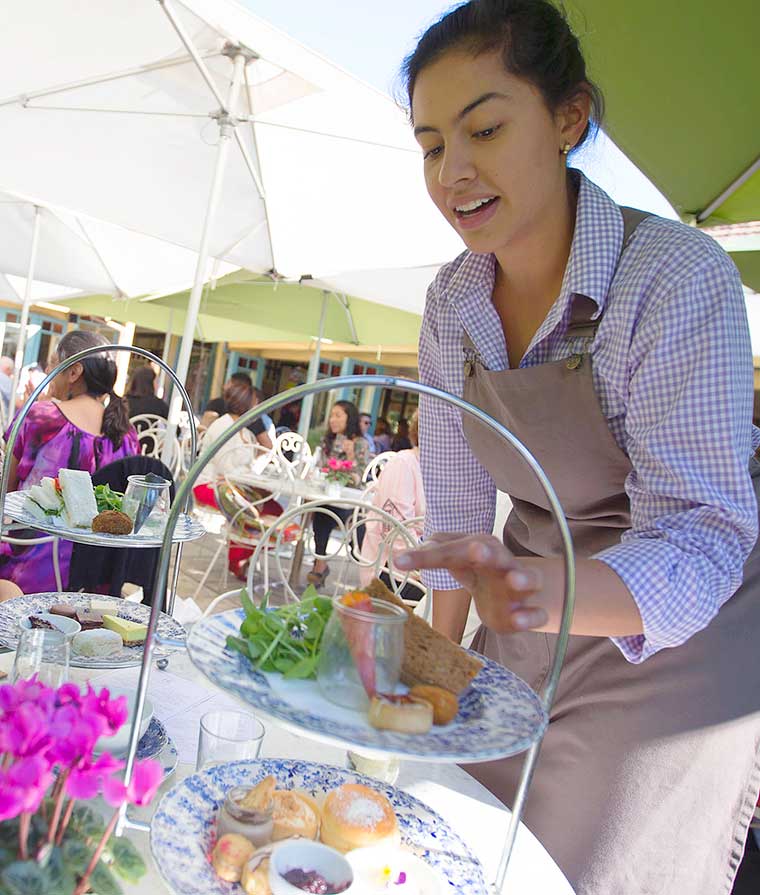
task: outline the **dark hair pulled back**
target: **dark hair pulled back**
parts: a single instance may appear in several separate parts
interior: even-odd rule
[[[343,435],[347,438],[352,440],[361,435],[359,410],[354,403],[346,400],[340,400],[335,402],[334,407],[340,407],[347,415],[347,421],[345,431]],[[324,439],[324,447],[328,454],[331,453],[336,436],[329,427],[328,423],[328,430]]]
[[[126,393],[128,397],[150,397],[155,395],[155,372],[149,364],[143,364],[134,370],[130,378],[127,388]]]
[[[421,71],[450,50],[464,50],[475,56],[494,51],[500,51],[506,71],[531,83],[540,90],[549,110],[553,112],[564,102],[581,93],[589,94],[591,104],[590,122],[574,149],[578,149],[601,123],[605,108],[602,92],[587,76],[585,63],[578,39],[572,31],[562,10],[549,0],[471,0],[447,13],[423,34],[414,50],[404,61],[401,72],[404,81],[410,117],[415,83]]]
[[[115,394],[113,390],[117,376],[116,362],[109,353],[104,352],[92,355],[81,361],[86,392],[90,396],[98,398],[106,395],[110,398],[103,414],[102,431],[116,449],[120,447],[126,434],[131,428],[127,403],[125,399]],[[84,330],[75,330],[66,334],[59,342],[56,353],[60,362],[88,348],[110,344],[102,335]]]
[[[223,388],[223,398],[226,412],[235,416],[240,416],[250,410],[254,403],[254,390],[250,376],[236,373],[232,375]]]

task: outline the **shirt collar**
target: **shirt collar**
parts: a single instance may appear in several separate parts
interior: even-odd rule
[[[604,191],[589,180],[581,171],[571,169],[571,176],[576,178],[579,186],[574,236],[560,294],[560,299],[576,294],[589,296],[602,311],[613,278],[622,246],[623,222],[619,207]],[[480,254],[466,252],[463,260],[453,275],[448,287],[448,298],[453,304],[468,299],[491,300],[495,273],[495,257],[491,254]]]

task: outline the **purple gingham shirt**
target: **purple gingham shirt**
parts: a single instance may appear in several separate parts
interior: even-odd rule
[[[623,236],[622,215],[613,200],[581,174],[574,237],[560,294],[524,355],[521,368],[558,360],[583,349],[583,341],[564,340],[573,293],[590,297],[604,313],[591,349],[594,385],[611,432],[634,466],[624,485],[631,503],[631,527],[616,545],[595,555],[621,577],[636,601],[643,620],[644,635],[613,639],[627,659],[639,663],[662,648],[677,646],[706,626],[741,583],[743,564],[757,537],[757,507],[748,471],[748,458],[760,442],[760,431],[751,426],[753,383],[752,356],[742,288],[735,265],[709,236],[679,223],[652,216],[640,224],[618,266]],[[465,252],[441,270],[429,288],[420,339],[420,380],[458,395],[463,393],[462,333],[465,328],[489,370],[509,368],[503,329],[491,300],[495,268],[494,256]],[[492,532],[496,490],[490,476],[474,457],[463,434],[460,414],[453,408],[423,397],[420,410],[420,456],[427,503],[426,531]],[[435,570],[424,575],[428,587],[450,589],[460,586],[445,570]]]

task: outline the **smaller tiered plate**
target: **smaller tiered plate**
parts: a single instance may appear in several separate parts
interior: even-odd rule
[[[29,513],[25,508],[26,496],[24,490],[7,493],[5,505],[5,515],[17,522],[30,528],[60,537],[61,539],[92,546],[123,548],[159,548],[163,542],[163,534],[145,526],[137,534],[117,535],[94,532],[88,529],[72,528],[62,525],[48,524]],[[180,514],[172,538],[173,543],[196,540],[205,534],[205,530],[198,520],[186,514]]]
[[[150,614],[150,607],[114,597],[82,593],[51,593],[29,594],[0,603],[0,644],[12,649],[16,648],[20,636],[19,619],[46,612],[56,603],[67,603],[78,609],[88,610],[92,599],[112,602],[114,615],[140,623],[147,624]],[[106,657],[90,657],[75,655],[72,649],[69,663],[75,667],[103,669],[108,668],[120,668],[141,665],[143,656],[143,644],[132,646],[123,646],[120,652]],[[160,638],[185,641],[186,635],[185,629],[173,618],[162,611],[159,616],[157,624],[157,633]],[[163,645],[158,650],[167,650]]]
[[[187,642],[188,652],[193,662],[212,682],[252,705],[284,726],[323,741],[408,758],[433,762],[466,763],[489,761],[523,752],[542,736],[547,723],[546,713],[538,697],[525,682],[504,667],[483,657],[483,667],[468,689],[460,696],[460,712],[451,724],[432,728],[428,733],[411,735],[373,728],[363,713],[335,705],[324,698],[315,680],[285,680],[280,674],[257,672],[246,658],[226,648],[227,635],[238,636],[245,611],[239,608],[201,619],[194,625]]]
[[[172,773],[178,764],[178,752],[174,743],[169,736],[163,723],[154,716],[151,721],[145,733],[139,740],[136,754],[136,758],[140,760],[151,759],[157,760],[162,766],[164,778]]]
[[[213,847],[217,809],[229,789],[241,785],[252,786],[267,775],[275,775],[278,788],[307,791],[319,802],[327,792],[346,783],[360,783],[381,792],[389,799],[398,819],[402,846],[424,861],[440,879],[441,891],[471,895],[487,895],[480,863],[472,856],[471,849],[452,831],[443,818],[413,796],[391,786],[344,769],[299,760],[267,759],[254,761],[243,761],[215,766],[183,779],[163,797],[151,822],[150,841],[154,860],[168,886],[178,895],[237,895],[243,891],[238,884],[224,882],[216,876],[209,857]]]

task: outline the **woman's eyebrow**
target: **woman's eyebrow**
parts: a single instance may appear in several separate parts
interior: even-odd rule
[[[455,116],[454,121],[459,122],[477,107],[484,103],[493,99],[512,99],[508,94],[492,91],[483,94],[468,104]],[[424,125],[419,125],[414,128],[414,133],[415,137],[422,133],[433,132],[438,133],[439,129],[432,126]]]

